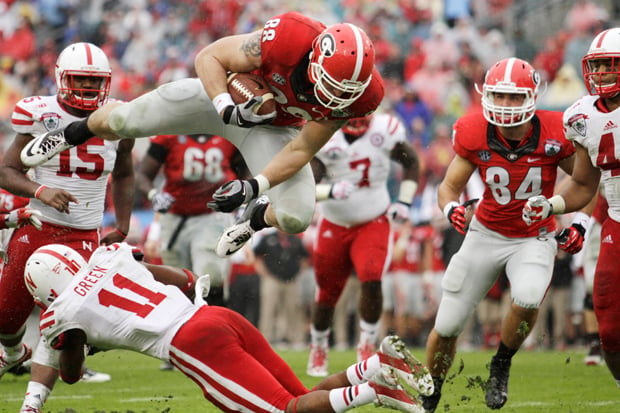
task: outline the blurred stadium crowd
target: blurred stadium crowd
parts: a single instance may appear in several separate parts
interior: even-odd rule
[[[296,10],[329,24],[347,20],[363,27],[375,44],[377,65],[386,82],[386,97],[380,110],[398,115],[406,126],[409,139],[420,155],[422,169],[419,195],[411,212],[413,224],[426,223],[442,217],[435,200],[435,189],[453,155],[450,139],[452,122],[464,114],[479,109],[479,98],[474,85],[481,85],[486,70],[492,63],[509,56],[516,56],[531,62],[548,84],[546,92],[539,100],[538,108],[562,110],[586,92],[581,79],[581,59],[596,33],[619,22],[620,6],[611,1],[562,0],[388,0],[380,2],[365,0],[331,0],[315,1],[293,0],[93,0],[86,2],[75,0],[0,0],[0,150],[8,145],[14,136],[9,120],[15,103],[25,96],[54,94],[54,63],[60,51],[71,42],[86,41],[99,45],[110,59],[113,75],[111,97],[128,101],[164,82],[194,76],[193,59],[202,47],[218,37],[257,29],[270,17],[283,11]],[[134,242],[143,242],[151,215],[147,199],[136,199],[136,223],[131,227]],[[300,281],[301,304],[312,300],[310,278]],[[433,319],[432,312],[423,314],[426,324]],[[136,162],[141,159],[140,143],[137,143]],[[399,171],[395,167],[393,181],[398,183]],[[469,342],[481,344],[481,340],[471,338]],[[445,248],[438,240],[437,250]]]

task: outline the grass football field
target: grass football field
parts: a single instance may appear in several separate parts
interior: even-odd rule
[[[135,353],[116,350],[88,357],[88,367],[111,374],[113,379],[107,383],[79,383],[72,385],[59,382],[44,408],[44,412],[57,413],[188,413],[201,412],[207,413],[219,411],[202,397],[201,393],[192,381],[177,371],[159,371],[160,361]],[[509,390],[509,401],[500,412],[507,413],[605,413],[620,412],[620,393],[606,368],[602,366],[584,366],[582,352],[534,352],[520,351],[514,359]],[[480,385],[488,378],[488,364],[492,352],[457,353],[457,360],[451,371],[453,379],[444,386],[443,397],[438,412],[492,412],[484,404],[484,395]],[[18,413],[28,380],[28,375],[18,376],[7,374],[0,381],[0,412]],[[305,384],[310,387],[320,380],[305,375],[307,352],[292,352],[280,352]],[[330,371],[342,370],[356,358],[353,351],[337,352],[330,351]],[[350,411],[358,412],[391,411],[371,406]],[[423,358],[423,349],[413,349],[418,358]]]

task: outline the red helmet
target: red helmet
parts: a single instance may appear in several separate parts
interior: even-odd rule
[[[482,102],[483,112],[486,120],[494,125],[511,127],[523,124],[529,121],[534,115],[540,80],[538,72],[526,61],[516,58],[508,58],[498,62],[487,71],[482,91]],[[502,106],[494,104],[494,93],[515,94],[523,94],[525,97],[522,106]]]
[[[367,116],[359,118],[353,118],[348,120],[346,124],[341,128],[344,134],[353,136],[358,137],[362,136],[369,128],[372,117],[372,115]]]
[[[592,42],[588,51],[582,60],[582,70],[586,87],[591,95],[597,95],[603,98],[610,98],[616,96],[620,91],[620,28],[613,28],[604,31],[597,35]],[[603,77],[607,75],[609,76],[614,75],[610,83],[604,83]],[[610,59],[604,64],[600,64],[603,59]]]
[[[346,108],[352,104],[363,92],[370,83],[374,66],[375,53],[373,44],[363,30],[353,24],[341,23],[327,28],[314,40],[310,56],[309,77],[314,86],[314,94],[322,105],[333,110]]]
[[[111,69],[105,53],[98,47],[89,43],[82,42],[69,45],[59,55],[56,63],[55,76],[58,98],[61,103],[81,110],[94,111],[106,102],[109,92],[111,80]],[[80,83],[79,78],[89,78],[96,81],[86,87]]]

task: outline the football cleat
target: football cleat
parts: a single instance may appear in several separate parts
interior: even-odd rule
[[[490,374],[489,379],[486,385],[486,393],[485,398],[487,406],[492,409],[501,409],[507,401],[508,397],[508,385],[511,361],[499,360],[494,356],[491,361],[490,368]]]
[[[232,226],[226,229],[218,241],[216,248],[216,254],[220,257],[224,258],[233,254],[244,246],[251,238],[256,231],[250,227],[250,220],[257,206],[263,205],[268,203],[268,198],[264,196],[249,201],[244,212],[236,223]]]
[[[603,357],[600,355],[593,354],[595,355],[588,354],[584,359],[584,364],[588,366],[596,366],[603,365],[604,363]]]
[[[328,374],[328,349],[327,347],[311,345],[310,350],[309,358],[307,368],[307,375],[314,377],[326,377]]]
[[[433,394],[434,388],[434,384],[429,371],[426,366],[417,359],[407,348],[404,342],[397,336],[386,336],[383,340],[377,353],[382,366],[387,366],[391,367],[398,378],[413,388],[422,395],[427,396]]]
[[[4,350],[0,356],[0,377],[2,377],[5,373],[13,368],[18,365],[31,358],[32,354],[31,348],[24,343],[22,343],[23,349],[23,353],[17,358],[12,360],[8,358]]]
[[[83,375],[80,381],[90,383],[100,383],[107,382],[111,380],[111,376],[109,374],[98,372],[89,368],[85,368]]]
[[[441,398],[441,392],[435,392],[432,394],[427,396],[423,395],[419,396],[423,407],[427,413],[434,413],[436,410],[438,405]]]
[[[416,413],[425,413],[424,409],[419,403],[417,399],[411,397],[399,383],[397,378],[390,367],[380,367],[368,382],[371,388],[375,390],[377,400],[376,404],[379,406],[389,408],[403,412]]]
[[[64,133],[67,126],[51,131],[31,140],[22,150],[20,156],[22,163],[28,167],[34,167],[44,163],[59,153],[71,147],[73,145],[68,144],[65,138]]]

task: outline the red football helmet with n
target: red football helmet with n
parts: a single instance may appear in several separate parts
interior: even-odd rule
[[[499,126],[509,127],[521,125],[529,121],[534,115],[540,82],[540,77],[537,71],[526,61],[516,58],[507,58],[499,61],[488,70],[486,74],[482,92],[478,91],[482,96],[482,106],[485,119],[492,124]],[[494,103],[495,93],[510,94],[524,94],[524,100],[520,106],[501,106]]]
[[[603,98],[610,98],[616,96],[620,91],[620,28],[613,28],[604,31],[597,35],[592,42],[588,51],[582,60],[582,68],[585,85],[591,95],[597,95]]]
[[[314,86],[314,94],[322,105],[333,110],[343,109],[351,105],[364,91],[371,81],[375,55],[374,46],[364,31],[355,25],[346,23],[340,23],[326,28],[313,42],[308,71],[308,75]]]

